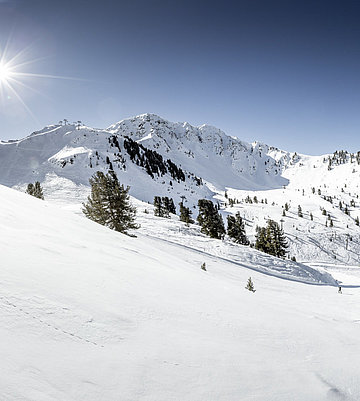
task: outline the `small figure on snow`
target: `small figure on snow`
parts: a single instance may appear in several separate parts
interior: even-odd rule
[[[207,271],[205,262],[201,265],[201,269],[205,271]]]
[[[340,285],[338,288],[338,293],[342,294],[342,288]]]

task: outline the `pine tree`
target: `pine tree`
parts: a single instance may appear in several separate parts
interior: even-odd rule
[[[113,230],[127,234],[129,229],[136,229],[140,227],[135,222],[136,209],[130,203],[129,191],[130,187],[125,188],[119,182],[113,170],[106,174],[98,171],[89,180],[91,187],[91,194],[88,198],[87,202],[83,204],[82,210],[86,217]]]
[[[355,223],[358,227],[360,223],[359,221],[359,219],[358,215],[355,219]]]
[[[219,239],[223,239],[225,233],[225,229],[222,217],[218,212],[214,206],[213,202],[209,200],[204,199],[200,199],[198,202],[199,213],[197,219],[198,222],[201,227],[201,232],[213,238]]]
[[[256,290],[254,289],[254,285],[252,281],[251,277],[249,277],[247,284],[245,288],[246,289],[254,293],[255,293]]]
[[[176,214],[176,208],[173,199],[166,196],[162,198],[162,202],[165,210],[169,213]]]
[[[303,216],[302,209],[300,205],[298,205],[298,216],[302,218]]]
[[[277,257],[284,257],[287,251],[288,245],[286,238],[283,231],[280,227],[278,223],[272,220],[268,220],[267,227],[257,228],[257,232],[256,239],[255,248],[261,251]]]
[[[249,241],[246,235],[245,229],[245,225],[242,218],[241,217],[239,212],[237,212],[235,216],[228,215],[227,218],[227,233],[229,236],[236,243],[244,245],[249,245]]]
[[[162,201],[160,197],[155,195],[153,204],[154,206],[154,215],[158,217],[164,217],[164,212],[162,204]]]
[[[255,249],[267,253],[269,253],[270,249],[270,242],[268,241],[269,239],[266,234],[266,228],[264,227],[257,227],[256,229],[257,233],[256,236]]]
[[[193,222],[195,221],[191,218],[192,212],[189,208],[184,206],[182,201],[180,204],[179,202],[180,210],[180,221],[182,221],[186,223],[187,225],[195,223]]]
[[[26,193],[40,199],[44,200],[43,190],[39,181],[36,181],[35,184],[29,183],[27,187]]]
[[[154,199],[154,215],[160,217],[168,218],[170,217],[169,213],[176,214],[176,208],[173,199],[168,197],[163,197],[155,196]]]

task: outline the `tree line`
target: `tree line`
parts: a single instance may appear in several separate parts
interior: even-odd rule
[[[96,172],[90,179],[91,192],[83,206],[82,210],[85,216],[99,224],[106,226],[116,231],[129,235],[129,230],[139,229],[139,225],[136,222],[136,208],[130,203],[129,188],[119,183],[117,176],[112,169],[108,173]],[[203,234],[215,239],[223,239],[226,234],[237,244],[250,245],[250,242],[246,234],[245,223],[239,212],[234,215],[227,215],[227,230],[225,227],[223,219],[218,206],[210,200],[199,198],[197,222],[200,226]],[[266,227],[257,228],[255,248],[266,253],[279,257],[285,256],[288,245],[282,229],[275,221],[269,220]],[[173,198],[154,196],[154,215],[160,217],[170,217],[170,214],[176,214],[176,207]],[[192,211],[181,202],[179,202],[180,212],[179,219],[188,225],[193,224]],[[43,191],[39,181],[27,185],[27,193],[40,199],[44,199]]]

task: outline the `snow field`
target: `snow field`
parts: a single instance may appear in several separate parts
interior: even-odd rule
[[[137,238],[127,237],[50,204],[1,186],[2,207],[0,213],[0,228],[2,235],[2,267],[0,271],[0,326],[1,382],[0,399],[35,401],[56,400],[157,401],[244,400],[297,401],[339,399],[357,400],[360,395],[358,376],[360,347],[358,335],[360,317],[358,312],[359,288],[344,288],[341,296],[333,286],[308,285],[265,275],[214,256],[201,253],[181,244],[175,244],[140,233]],[[244,288],[250,275],[257,291],[254,295]],[[207,266],[207,273],[199,268],[204,261]]]

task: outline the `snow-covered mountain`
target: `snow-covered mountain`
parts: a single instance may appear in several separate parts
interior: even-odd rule
[[[270,217],[281,222],[290,241],[290,254],[303,261],[360,264],[360,231],[355,219],[360,216],[359,202],[360,168],[360,156],[338,151],[333,155],[309,156],[287,152],[259,143],[250,144],[229,136],[217,128],[206,125],[195,127],[187,123],[172,123],[152,114],[146,114],[121,121],[105,129],[96,129],[76,124],[59,124],[46,127],[23,139],[0,143],[0,184],[23,189],[27,183],[39,180],[45,188],[46,198],[57,202],[79,204],[85,199],[89,191],[88,180],[95,171],[113,168],[117,174],[120,182],[131,187],[130,194],[138,200],[152,203],[155,195],[172,197],[176,204],[184,197],[185,204],[195,209],[199,198],[208,198],[220,203],[224,215],[238,211],[247,219],[247,232],[253,240],[256,226],[263,226]],[[298,216],[299,204],[303,217]],[[284,214],[285,203],[288,211]]]
[[[131,186],[131,194],[144,201],[152,201],[154,194],[170,194],[180,200],[179,196],[185,195],[188,200],[197,203],[198,197],[210,197],[214,188],[223,190],[227,187],[246,189],[261,189],[278,188],[289,182],[281,176],[282,157],[276,159],[267,155],[270,149],[266,145],[255,144],[251,145],[226,135],[220,130],[206,125],[194,127],[187,123],[170,123],[155,115],[146,114],[130,119],[124,120],[104,130],[75,125],[59,125],[49,126],[23,139],[0,144],[0,183],[9,186],[22,184],[37,180],[43,182],[50,176],[55,174],[70,180],[76,184],[88,185],[89,178],[96,170],[103,169],[107,170],[111,165],[123,183]]]

